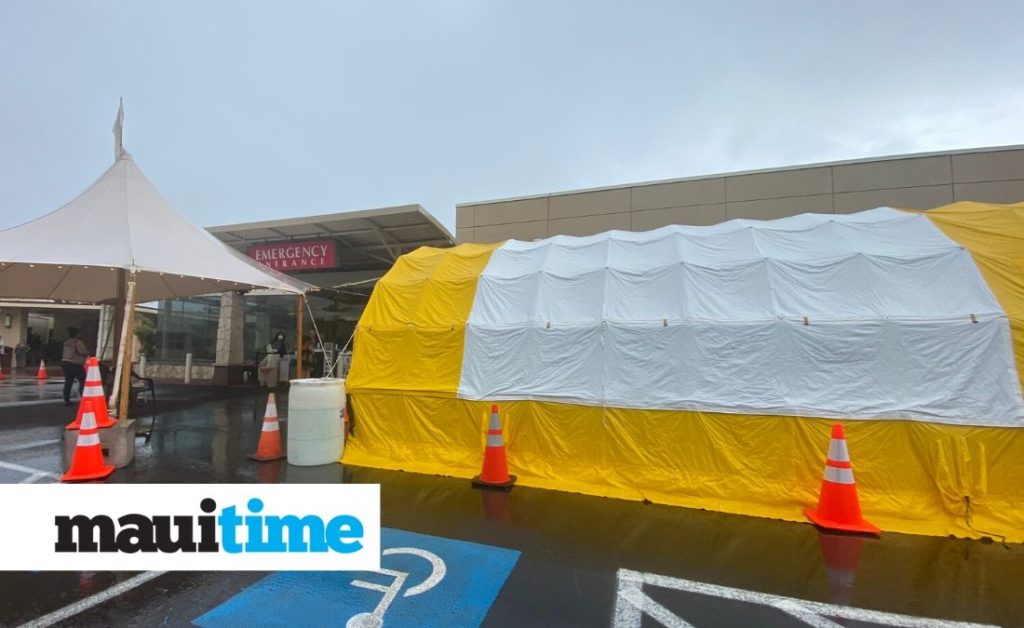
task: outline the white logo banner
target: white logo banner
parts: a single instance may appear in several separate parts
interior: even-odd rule
[[[149,484],[141,485],[85,484],[0,485],[0,503],[7,505],[0,524],[0,570],[148,571],[152,570],[225,571],[313,571],[376,570],[380,568],[380,518],[379,485],[294,484],[284,485],[252,484]]]

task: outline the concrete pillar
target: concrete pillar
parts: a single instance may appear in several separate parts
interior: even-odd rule
[[[0,336],[3,340],[5,346],[12,347],[27,341],[28,315],[28,310],[24,308],[0,308]],[[6,327],[6,318],[9,315],[11,319],[11,327]]]
[[[244,337],[245,313],[245,301],[243,295],[232,292],[226,292],[221,294],[221,299],[214,370],[214,383],[223,385],[243,383],[243,365],[245,356]]]
[[[27,339],[27,329],[28,311],[22,308],[0,308],[0,347],[0,370],[10,374],[17,365],[15,347]]]

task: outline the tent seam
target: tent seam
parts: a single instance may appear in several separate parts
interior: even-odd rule
[[[61,276],[59,280],[55,284],[53,289],[48,292],[47,298],[52,299],[54,293],[58,290],[65,280],[72,269],[69,265],[68,267]]]

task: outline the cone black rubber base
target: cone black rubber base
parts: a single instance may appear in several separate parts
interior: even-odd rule
[[[509,482],[496,484],[492,483],[483,482],[480,475],[472,477],[472,486],[475,488],[503,491],[510,491],[513,487],[516,480],[517,479],[515,475],[509,475]]]

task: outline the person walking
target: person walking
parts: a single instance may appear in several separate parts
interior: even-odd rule
[[[79,381],[79,396],[81,396],[84,390],[86,375],[84,367],[86,360],[89,356],[89,352],[84,342],[78,338],[79,329],[70,326],[67,330],[68,338],[63,344],[62,359],[61,364],[65,378],[63,390],[64,406],[71,406],[70,394],[75,380]]]

